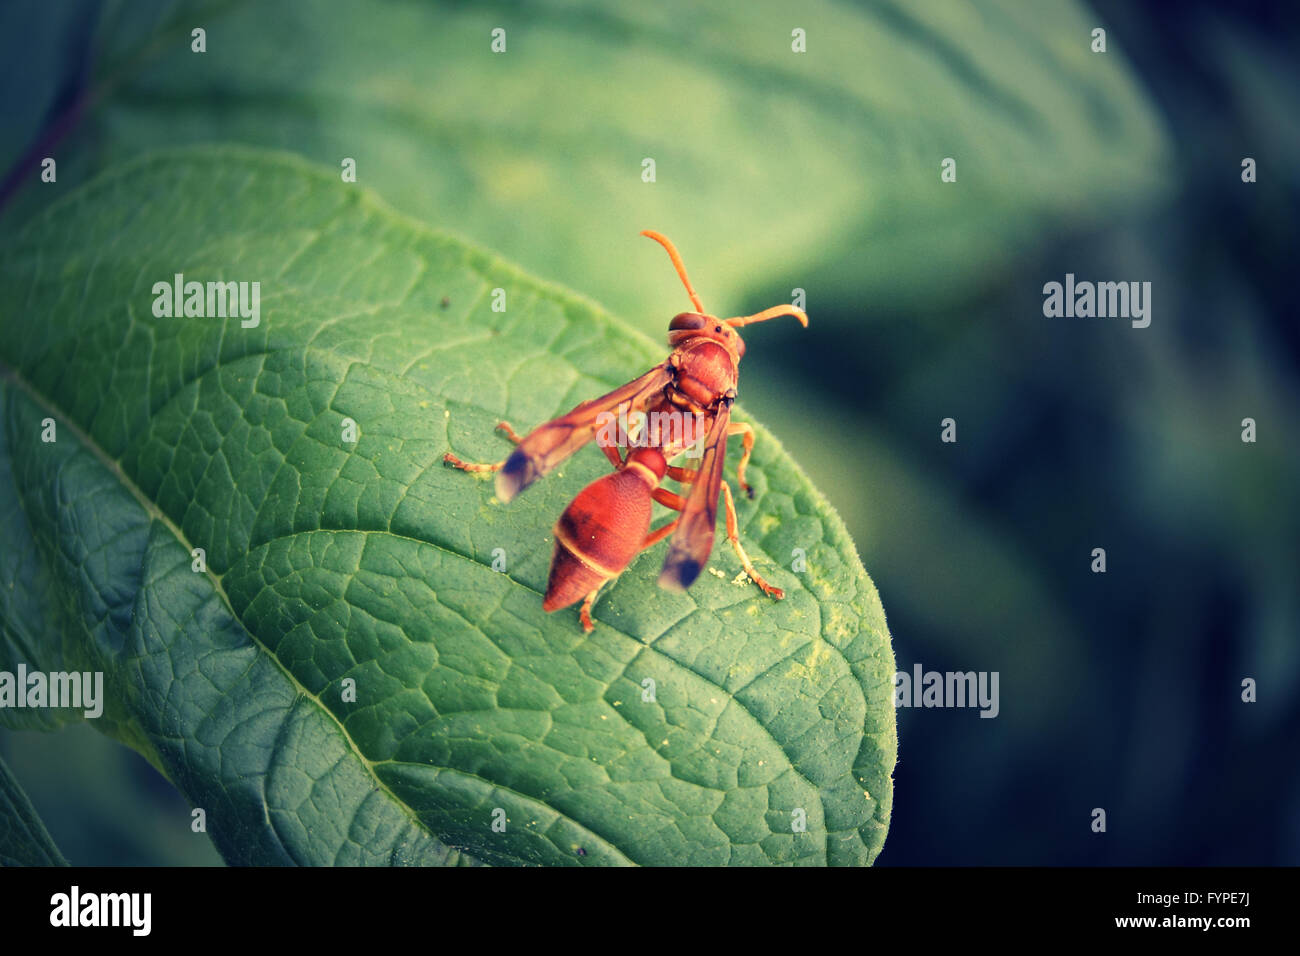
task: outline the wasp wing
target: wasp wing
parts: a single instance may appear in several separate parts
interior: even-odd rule
[[[705,565],[713,547],[719,495],[723,476],[730,411],[730,403],[723,403],[719,407],[705,442],[705,447],[696,478],[688,494],[658,580],[660,586],[669,590],[685,590],[691,586]]]
[[[629,412],[643,410],[646,404],[672,380],[671,366],[666,362],[651,369],[636,379],[598,398],[583,402],[564,415],[538,426],[523,439],[498,472],[495,488],[497,499],[507,502],[538,478],[548,473],[595,436],[598,415],[616,410],[620,405],[629,404]]]

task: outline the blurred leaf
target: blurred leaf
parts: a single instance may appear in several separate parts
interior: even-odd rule
[[[0,112],[0,175],[9,171],[26,149],[33,145],[43,128],[52,124],[61,108],[70,106],[88,70],[92,28],[98,16],[93,0],[69,0],[65,3],[47,4],[37,0],[11,0],[0,6],[0,36],[6,39],[21,38],[22,50],[10,49],[0,60],[0,88],[5,89],[5,109]],[[34,182],[40,177],[38,164],[29,171]]]
[[[61,852],[78,866],[223,866],[223,859],[206,833],[193,831],[191,809],[184,795],[144,759],[143,755],[95,728],[101,721],[80,719],[54,733],[13,732],[0,726],[0,755],[19,779]]]
[[[159,145],[228,140],[290,149],[337,170],[344,156],[356,159],[359,179],[409,215],[459,231],[542,275],[588,292],[655,333],[681,304],[680,291],[662,269],[628,265],[643,227],[664,230],[684,249],[706,305],[719,314],[740,312],[743,297],[761,284],[764,297],[785,301],[795,286],[807,289],[812,306],[847,297],[868,311],[908,298],[952,297],[988,283],[1014,254],[1045,232],[1158,198],[1168,181],[1163,134],[1131,78],[1116,35],[1104,55],[1088,50],[1096,18],[1075,2],[809,3],[794,11],[774,0],[728,5],[543,2],[507,7],[387,2],[345,5],[318,1],[237,6],[227,15],[184,4],[149,17],[150,3],[114,9],[100,40],[114,86],[66,150],[70,178]],[[207,53],[190,52],[189,23],[207,28]],[[957,160],[957,183],[939,181],[944,157]],[[506,29],[507,52],[491,53],[490,31]],[[791,51],[795,28],[806,31],[807,53]],[[656,161],[656,182],[641,181],[645,158]],[[141,39],[141,29],[156,20],[156,38]]]
[[[63,866],[67,864],[52,840],[28,798],[4,762],[0,759],[0,866]]]
[[[741,503],[742,534],[760,569],[788,591],[780,604],[732,579],[741,568],[725,547],[687,595],[656,588],[653,553],[639,560],[596,606],[597,631],[584,636],[572,610],[546,616],[540,606],[552,547],[545,533],[570,496],[609,465],[591,448],[507,508],[490,503],[490,486],[440,464],[444,450],[486,460],[503,451],[491,425],[501,416],[531,426],[634,376],[665,354],[582,299],[391,212],[363,190],[287,157],[234,147],[165,153],[118,169],[51,209],[0,252],[0,358],[14,370],[0,390],[1,460],[15,503],[2,514],[5,551],[19,553],[0,585],[5,661],[34,657],[44,669],[103,670],[112,700],[100,725],[146,753],[208,815],[209,831],[229,862],[463,862],[520,863],[870,863],[888,828],[895,745],[891,649],[879,598],[837,516],[761,427],[750,472],[757,499]],[[153,284],[178,272],[193,280],[261,281],[261,321],[154,317]],[[795,547],[807,552],[807,574],[783,570]],[[39,441],[44,416],[58,420],[58,442]],[[191,571],[193,547],[204,547],[210,574]],[[489,828],[496,807],[509,815],[505,834]],[[346,417],[359,425],[356,445],[342,441]],[[795,809],[806,811],[807,833],[790,832]],[[491,311],[495,288],[506,290],[508,311]],[[508,573],[490,570],[496,548],[507,555]],[[642,700],[644,679],[656,681],[655,700]],[[344,700],[345,680],[356,681],[356,702]]]

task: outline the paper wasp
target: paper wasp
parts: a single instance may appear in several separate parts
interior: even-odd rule
[[[730,421],[744,344],[736,328],[781,316],[791,315],[807,327],[807,315],[793,305],[778,305],[753,315],[723,319],[708,314],[694,290],[677,249],[664,235],[648,230],[641,233],[664,246],[696,310],[677,314],[670,322],[668,341],[673,350],[666,360],[620,388],[580,405],[520,438],[505,421],[497,426],[518,446],[505,461],[492,464],[466,463],[448,451],[444,462],[470,472],[496,472],[495,495],[505,503],[595,437],[600,419],[617,412],[655,415],[690,414],[705,423],[702,459],[694,470],[668,464],[690,447],[681,431],[629,449],[625,458],[616,441],[597,442],[617,470],[592,482],[576,496],[554,526],[555,546],[543,608],[550,612],[582,600],[580,618],[585,632],[594,628],[590,613],[600,587],[620,574],[640,552],[673,535],[658,583],[668,590],[685,590],[695,581],[713,549],[719,492],[725,505],[727,535],[748,576],[768,595],[781,600],[785,592],[762,579],[739,541],[734,500],[723,473],[727,437],[741,435],[744,449],[736,469],[739,485],[752,497],[744,476],[755,438],[751,426]],[[651,532],[652,500],[681,513]],[[683,485],[684,496],[660,486],[665,476]]]

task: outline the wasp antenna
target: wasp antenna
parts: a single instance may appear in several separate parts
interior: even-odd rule
[[[648,237],[662,245],[667,252],[697,311],[702,314],[707,313],[692,286],[681,258],[673,243],[666,237],[661,234],[651,230],[643,230],[640,235]]]
[[[732,327],[738,327],[763,321],[780,316],[788,315],[797,318],[803,327],[807,327],[809,323],[808,318],[804,311],[792,305],[778,305],[752,315],[725,319],[724,323]]]

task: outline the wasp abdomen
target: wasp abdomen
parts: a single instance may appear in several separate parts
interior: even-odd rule
[[[566,607],[580,600],[623,571],[641,549],[649,528],[652,514],[651,492],[662,478],[667,466],[662,455],[655,447],[634,450],[623,469],[593,481],[569,505],[556,524],[554,553],[543,607],[547,612]]]

